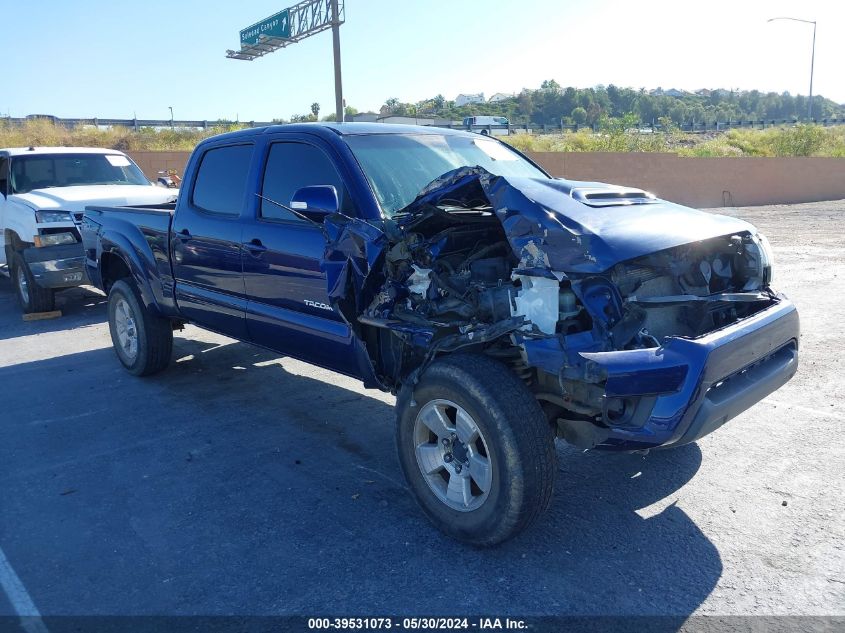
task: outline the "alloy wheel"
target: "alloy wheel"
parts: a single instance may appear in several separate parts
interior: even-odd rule
[[[425,480],[438,499],[451,508],[463,512],[477,510],[487,499],[492,485],[494,464],[486,441],[474,419],[462,407],[448,400],[439,399],[430,401],[423,406],[416,418],[414,425],[414,443],[417,464]]]

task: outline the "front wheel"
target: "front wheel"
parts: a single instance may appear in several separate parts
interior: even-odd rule
[[[15,286],[17,296],[24,313],[51,312],[55,306],[55,291],[50,288],[43,288],[37,283],[21,253],[15,251],[12,257],[10,272]]]
[[[124,280],[119,280],[114,283],[109,292],[108,303],[109,328],[114,348],[119,360],[130,373],[137,376],[146,376],[160,372],[168,365],[171,357],[173,336],[171,321],[154,313],[143,305],[134,287]]]
[[[413,493],[424,512],[438,528],[455,539],[478,546],[492,546],[513,537],[533,523],[549,506],[555,477],[555,454],[553,436],[540,406],[521,380],[502,364],[485,356],[456,353],[438,360],[427,369],[415,389],[405,388],[397,401],[397,445],[401,467]]]

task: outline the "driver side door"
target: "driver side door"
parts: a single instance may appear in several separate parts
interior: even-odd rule
[[[325,274],[321,269],[325,240],[317,216],[311,223],[269,200],[290,206],[293,195],[300,188],[316,185],[332,185],[337,190],[340,212],[354,216],[355,209],[347,188],[329,148],[315,139],[280,136],[268,143],[260,183],[261,198],[255,196],[253,217],[243,224],[243,270],[246,293],[249,298],[246,310],[247,327],[250,341],[266,347],[350,375],[358,373],[352,333],[342,318],[330,305]]]

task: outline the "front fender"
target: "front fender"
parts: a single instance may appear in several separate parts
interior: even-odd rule
[[[3,228],[10,233],[14,234],[22,243],[33,243],[33,236],[38,233],[35,217],[35,212],[32,208],[12,201],[8,201],[4,213],[3,224]]]

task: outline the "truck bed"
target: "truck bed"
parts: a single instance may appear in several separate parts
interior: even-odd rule
[[[132,256],[127,262],[141,288],[163,308],[175,310],[172,294],[173,279],[169,256],[169,238],[175,203],[165,203],[157,205],[137,206],[87,206],[81,231],[88,275],[97,286],[101,285],[99,264],[104,254],[114,249]],[[149,274],[154,269],[155,275]]]
[[[162,232],[166,243],[167,235],[175,208],[175,203],[165,203],[157,205],[137,206],[87,206],[84,216],[104,229],[109,229],[125,224],[131,225],[143,230],[147,229],[156,232]]]
[[[176,201],[153,205],[138,205],[116,206],[100,206],[96,205],[86,206],[86,211],[113,212],[144,213],[149,212],[158,214],[167,213],[172,215],[176,207]]]

